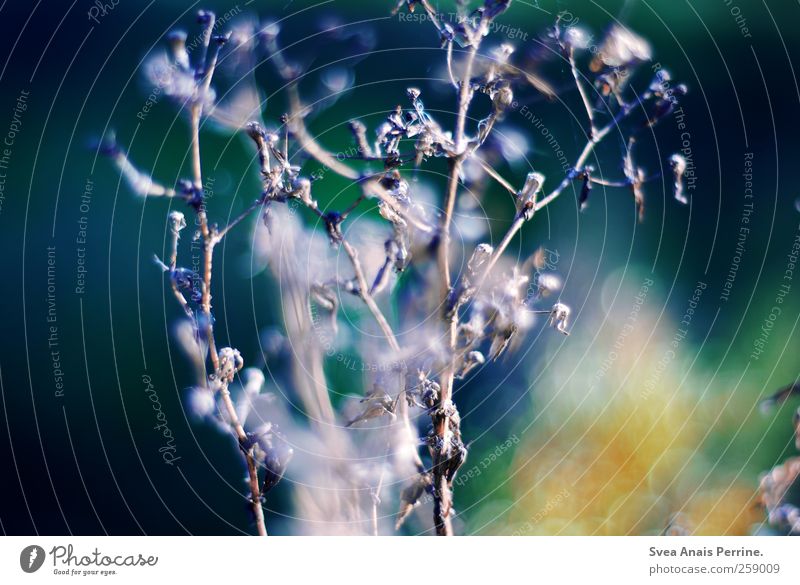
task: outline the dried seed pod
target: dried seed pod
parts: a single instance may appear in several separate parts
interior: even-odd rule
[[[570,313],[570,308],[566,305],[559,302],[554,305],[551,310],[549,324],[557,330],[565,335],[570,335],[566,328],[568,325],[568,320]]]
[[[611,68],[625,68],[650,59],[652,54],[650,46],[644,39],[624,26],[614,24],[609,30],[599,50],[591,63],[592,71],[598,71],[604,66]]]
[[[369,394],[360,401],[366,405],[361,413],[347,423],[345,426],[349,427],[359,422],[381,417],[385,415],[389,415],[393,421],[396,418],[394,412],[395,405],[392,398],[378,387],[374,386],[373,393]]]
[[[428,408],[433,408],[438,403],[441,389],[438,383],[428,378],[427,374],[419,372],[420,385],[422,401],[423,405]]]
[[[349,125],[359,151],[363,157],[371,157],[375,156],[371,147],[366,137],[366,127],[360,120],[350,120]]]
[[[485,363],[485,358],[480,351],[470,351],[465,357],[460,371],[456,378],[463,379],[469,372]]]
[[[188,70],[190,66],[189,54],[186,48],[187,33],[183,31],[177,30],[169,33],[167,37],[175,64],[182,69]]]
[[[476,247],[467,264],[469,280],[474,283],[481,277],[494,252],[494,247],[487,243],[479,243]]]
[[[545,179],[543,174],[536,172],[532,172],[527,175],[523,188],[517,194],[516,201],[517,213],[529,221],[535,211],[536,199],[537,195],[541,189]]]
[[[593,184],[592,185],[591,174],[594,170],[592,166],[586,166],[582,173],[583,181],[579,199],[579,208],[582,212],[587,207]]]
[[[497,360],[505,351],[508,348],[509,344],[517,332],[519,327],[517,323],[511,319],[503,319],[502,324],[496,323],[492,331],[491,344],[489,352],[489,360]]]
[[[191,291],[196,278],[197,278],[197,273],[193,270],[181,267],[178,267],[170,271],[170,277],[175,287],[181,291]]]
[[[673,174],[674,184],[673,182],[674,198],[682,204],[688,204],[688,199],[684,192],[684,176],[687,166],[686,159],[681,155],[676,153],[671,156],[669,161]]]
[[[509,85],[505,84],[498,88],[494,93],[492,100],[494,108],[497,113],[502,113],[509,107],[510,107],[513,101],[513,92]]]
[[[168,219],[171,231],[176,234],[182,230],[187,226],[184,214],[181,211],[174,210],[169,213]]]
[[[264,478],[261,492],[262,496],[266,494],[280,482],[284,475],[289,463],[293,456],[293,450],[279,434],[275,430],[263,436],[258,443],[263,453]]]
[[[451,455],[445,463],[445,470],[444,475],[449,485],[451,485],[455,477],[457,472],[467,459],[468,451],[466,447],[461,441],[461,440],[454,437],[451,441]]]
[[[781,404],[793,396],[800,396],[800,381],[795,382],[781,387],[778,391],[761,401],[760,407],[763,411],[767,411],[773,407]]]
[[[311,181],[306,177],[297,177],[292,181],[291,190],[287,192],[287,195],[298,199],[310,209],[317,209],[318,205],[316,201],[311,198]]]
[[[421,473],[414,477],[410,484],[403,488],[400,494],[400,505],[395,526],[395,531],[401,527],[405,520],[419,502],[426,490],[430,489],[432,485],[432,478],[430,473]]]
[[[219,367],[217,371],[217,378],[221,381],[229,383],[233,381],[236,373],[241,370],[244,364],[242,356],[238,350],[230,347],[225,347],[219,350]]]

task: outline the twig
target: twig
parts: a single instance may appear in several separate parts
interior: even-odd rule
[[[381,465],[381,472],[377,486],[371,491],[372,503],[372,527],[374,536],[379,536],[378,521],[378,507],[381,501],[380,496],[384,480],[386,469],[385,463],[390,451],[390,445],[387,445]]]
[[[341,245],[345,250],[352,264],[359,287],[360,296],[366,305],[381,329],[396,357],[400,356],[401,348],[391,327],[372,296],[366,278],[365,274],[356,250],[346,239],[342,239]],[[409,417],[408,408],[401,408],[406,403],[401,399],[400,415],[407,432],[413,434]],[[421,471],[424,467],[416,448],[413,451],[414,463]],[[401,392],[404,388],[405,384],[404,377],[401,371]]]
[[[267,536],[267,532],[266,527],[261,499],[257,465],[252,453],[252,447],[244,451],[248,474],[248,482],[251,495],[251,509],[255,518],[257,528],[259,536]],[[235,406],[232,401],[227,383],[223,383],[222,387],[220,391],[225,408],[231,424],[234,430],[240,445],[244,445],[247,440],[247,436],[239,419]]]
[[[577,69],[574,56],[574,48],[570,45],[566,50],[571,72],[576,84],[579,93],[586,111],[590,127],[589,132],[590,140],[595,134],[596,130],[594,122],[594,115],[590,100],[587,94],[580,78],[580,74]]]
[[[543,198],[535,203],[530,217],[556,199],[580,172],[589,156],[599,142],[629,114],[632,109],[628,106],[624,106],[617,114],[614,119],[590,138],[579,155],[572,169],[556,188]],[[501,256],[513,238],[526,222],[525,216],[520,213],[515,218],[499,244],[495,247],[492,255],[482,275],[480,285],[476,288],[480,289]]]
[[[300,147],[324,166],[351,180],[356,180],[360,179],[360,174],[341,162],[333,155],[317,143],[313,136],[307,131],[303,119],[302,103],[301,103],[296,84],[292,83],[288,87],[289,101],[292,114],[287,123],[294,137],[298,140]]]
[[[487,162],[479,155],[475,155],[473,158],[484,170],[488,174],[513,195],[516,195],[517,190],[505,179]]]
[[[214,18],[211,14],[204,33],[204,44],[203,61],[204,73],[202,86],[198,86],[198,92],[191,106],[190,114],[193,185],[196,194],[202,203],[196,208],[203,244],[203,270],[201,306],[205,322],[210,358],[214,367],[215,377],[219,374],[220,362],[215,343],[211,310],[211,288],[213,252],[215,244],[215,237],[209,228],[203,190],[199,135],[202,104],[208,91],[216,62],[218,48],[213,54],[209,67],[205,66],[206,55],[213,28]],[[248,470],[251,506],[259,535],[266,536],[267,532],[263,511],[256,463],[251,449],[245,452],[245,459]],[[227,383],[223,383],[220,393],[231,424],[241,445],[248,439],[238,416],[227,387]]]
[[[449,77],[452,84],[458,90],[458,83],[455,78],[453,71],[452,65],[453,55],[453,40],[449,38],[447,45],[447,68]]]
[[[267,202],[260,198],[254,202],[238,216],[224,227],[224,228],[216,233],[213,239],[215,245],[221,241],[229,231],[235,227],[250,215],[255,210],[262,206]]]
[[[441,299],[445,306],[450,295],[451,279],[449,266],[450,238],[450,230],[457,192],[460,173],[466,151],[464,141],[466,118],[472,94],[470,80],[475,59],[480,43],[480,35],[476,34],[471,44],[466,60],[463,76],[460,82],[459,102],[454,139],[456,153],[450,160],[448,182],[441,228],[438,255],[438,265],[441,276]],[[451,507],[451,493],[441,463],[434,465],[434,522],[437,535],[446,536],[452,535],[452,527],[449,517]],[[448,341],[449,356],[441,377],[439,404],[444,405],[449,404],[452,399],[455,370],[455,354],[457,339],[458,314],[455,310],[452,315],[442,315]],[[449,415],[445,414],[437,418],[435,432],[444,454],[440,454],[440,459],[448,460],[450,449]],[[485,26],[483,17],[477,28]]]

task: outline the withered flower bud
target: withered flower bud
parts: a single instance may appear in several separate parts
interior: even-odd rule
[[[177,65],[183,69],[189,69],[190,65],[189,56],[186,45],[187,34],[183,31],[176,30],[169,33],[168,40],[174,61]]]
[[[565,335],[570,335],[566,328],[568,324],[567,322],[570,314],[570,308],[566,305],[562,303],[557,303],[551,308],[549,325]]]
[[[688,204],[688,199],[684,192],[684,176],[687,166],[686,159],[681,155],[676,153],[671,156],[669,160],[670,165],[673,172],[674,184],[673,183],[674,193],[674,198],[681,203]]]
[[[170,212],[168,218],[171,231],[176,234],[185,228],[187,224],[183,213],[176,210]]]
[[[409,485],[403,488],[400,494],[400,506],[397,516],[395,527],[396,531],[401,527],[405,520],[417,504],[427,489],[432,486],[432,476],[428,473],[421,473],[416,476]]]
[[[530,219],[535,211],[536,197],[541,189],[545,179],[543,174],[536,172],[532,172],[527,175],[523,188],[517,194],[517,210],[518,214],[523,215],[527,221]]]
[[[592,187],[591,174],[594,169],[590,166],[586,166],[583,171],[583,181],[579,198],[579,208],[582,212],[588,204],[588,200],[591,193]]]
[[[225,347],[219,350],[219,368],[217,374],[220,380],[228,383],[232,382],[236,373],[243,368],[244,362],[239,350],[229,347]]]
[[[272,441],[273,445],[271,448],[264,450],[265,454],[264,463],[265,472],[264,479],[262,486],[262,496],[271,490],[280,482],[284,475],[289,463],[293,456],[293,449],[288,446],[282,439],[276,441]]]
[[[503,84],[494,94],[492,100],[495,111],[499,113],[504,111],[513,103],[513,92],[509,86]]]
[[[486,267],[494,252],[494,248],[488,243],[482,243],[477,245],[467,265],[470,280],[475,280],[481,276],[485,267]]]

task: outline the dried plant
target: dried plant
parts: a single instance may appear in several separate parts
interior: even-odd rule
[[[777,531],[783,534],[800,535],[800,507],[795,500],[797,488],[800,484],[800,456],[794,456],[773,468],[761,477],[760,486],[760,502],[767,514],[767,522]],[[800,395],[800,383],[796,382],[785,386],[762,402],[762,407],[766,410],[783,403],[794,396]],[[800,407],[794,414],[793,420],[796,447],[800,450]]]
[[[411,87],[370,137],[365,122],[354,118],[350,123],[354,146],[329,149],[309,130],[308,119],[331,100],[304,100],[299,87],[310,72],[291,60],[280,46],[280,25],[249,20],[220,35],[213,13],[200,11],[200,42],[188,43],[185,32],[169,35],[169,52],[151,59],[144,72],[189,116],[191,176],[174,187],[161,185],[137,168],[110,137],[101,144],[136,194],[183,201],[196,218],[192,242],[203,249],[200,270],[187,269],[179,263],[181,234],[188,226],[182,211],[169,212],[167,258],[157,260],[185,317],[176,331],[199,376],[190,405],[235,438],[246,466],[250,508],[259,534],[266,534],[262,501],[283,476],[296,445],[304,444],[295,497],[307,517],[335,533],[377,533],[383,486],[401,483],[397,529],[427,493],[432,500],[435,534],[453,534],[453,481],[468,452],[453,394],[455,382],[519,345],[539,314],[559,333],[569,334],[570,308],[560,300],[561,279],[544,273],[541,252],[520,263],[504,254],[515,235],[543,209],[565,193],[575,192],[581,210],[587,206],[593,185],[627,189],[642,220],[645,207],[644,183],[650,179],[633,157],[637,136],[668,116],[685,86],[670,86],[668,73],[659,68],[644,93],[629,89],[637,66],[651,58],[648,43],[624,27],[611,27],[600,49],[589,56],[583,31],[558,22],[541,38],[546,55],[539,60],[566,63],[586,115],[585,144],[564,177],[551,181],[532,168],[518,189],[498,171],[503,141],[494,131],[520,103],[516,96],[557,96],[534,62],[513,64],[514,48],[506,43],[485,53],[480,48],[511,0],[486,0],[473,10],[460,1],[458,21],[445,19],[427,0],[402,0],[394,11],[423,9],[436,30],[456,104],[452,130],[424,107],[421,89]],[[258,254],[280,282],[285,332],[268,334],[266,353],[290,352],[291,382],[309,416],[308,429],[301,429],[264,390],[264,377],[258,369],[242,370],[245,360],[237,349],[217,346],[212,307],[213,252],[228,234],[252,216],[259,216],[253,236]],[[247,135],[256,151],[261,191],[244,212],[222,227],[207,216],[200,143],[201,126],[207,121]],[[320,331],[336,346],[338,311],[352,299],[364,305],[382,336],[381,347],[365,338],[361,351],[373,365],[370,389],[355,412],[335,413],[323,368],[326,353]],[[455,249],[452,235],[465,184],[475,194],[485,193],[493,182],[509,193],[515,204],[507,231],[497,243],[477,242],[472,253]],[[285,89],[288,110],[278,120],[264,121],[252,66],[264,56]],[[446,160],[448,171],[438,211],[431,211],[419,197],[411,174],[433,159]],[[343,210],[326,209],[315,196],[316,184],[330,171],[352,182],[360,192]],[[611,135],[624,136],[620,179],[607,179],[588,163],[598,145]],[[400,323],[393,325],[382,307],[389,292],[402,288],[398,275],[413,271],[416,289],[401,298]],[[239,79],[236,91],[217,92],[212,85],[219,65],[229,64]],[[358,230],[348,229],[348,220],[358,207],[377,206],[383,223],[361,223]],[[687,164],[671,158],[676,200],[687,202],[681,181]],[[431,426],[422,441],[411,413],[426,412]],[[353,80],[341,73],[322,81],[339,93]],[[349,264],[346,278],[330,252],[343,252]],[[335,27],[325,34],[344,43],[348,37]],[[487,114],[473,125],[470,110],[485,109]],[[462,273],[453,272],[460,257],[469,258]],[[324,498],[314,491],[314,485],[327,485]],[[529,274],[535,270],[540,278],[529,284]],[[588,71],[578,69],[586,54]],[[399,339],[398,331],[416,331]],[[374,429],[368,421],[387,423]],[[355,431],[366,423],[370,432]]]

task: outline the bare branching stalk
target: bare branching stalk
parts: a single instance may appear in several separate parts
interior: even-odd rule
[[[215,246],[221,236],[213,233],[209,226],[203,191],[199,135],[202,97],[208,90],[216,61],[216,50],[208,71],[204,78],[201,97],[191,106],[191,128],[193,183],[195,194],[202,201],[196,210],[201,233],[203,249],[203,267],[201,308],[204,320],[209,353],[216,377],[219,376],[220,362],[214,337],[211,301],[211,289],[213,265],[213,255]],[[258,534],[266,537],[267,532],[261,498],[257,467],[252,447],[242,448],[248,472],[248,484],[250,492],[250,503]],[[246,445],[248,439],[237,413],[228,389],[228,383],[224,383],[219,391],[226,412],[240,445]],[[209,38],[212,25],[207,28]]]
[[[467,55],[462,77],[459,83],[458,109],[454,136],[455,152],[450,161],[447,187],[441,223],[438,256],[439,269],[442,278],[441,287],[442,307],[446,306],[450,293],[452,284],[450,270],[451,226],[453,213],[457,196],[462,166],[466,155],[465,132],[466,120],[473,93],[471,86],[471,76],[475,60],[483,34],[484,20],[482,16],[480,21],[473,34]],[[437,535],[452,535],[452,524],[449,517],[452,504],[452,498],[444,470],[444,461],[450,457],[450,440],[449,417],[445,409],[444,414],[435,421],[435,430],[444,451],[441,455],[444,460],[434,464],[434,522]],[[458,317],[457,311],[449,315],[443,312],[443,323],[450,356],[441,375],[440,406],[449,404],[452,400],[455,367]]]
[[[554,27],[555,52],[567,63],[588,119],[587,142],[564,177],[548,192],[543,189],[544,175],[531,169],[519,190],[494,167],[498,159],[495,130],[514,103],[513,87],[521,86],[552,98],[554,90],[541,77],[510,64],[513,48],[504,43],[490,57],[480,53],[481,44],[511,0],[485,0],[477,10],[469,11],[467,2],[459,2],[459,21],[452,26],[428,0],[400,0],[397,10],[422,6],[444,46],[449,81],[456,91],[455,123],[447,132],[423,106],[420,88],[407,88],[410,107],[395,106],[376,131],[376,142],[370,143],[365,123],[353,118],[349,124],[357,150],[328,149],[309,128],[314,107],[303,104],[299,86],[300,72],[278,45],[279,26],[266,24],[256,36],[287,91],[289,110],[272,131],[258,119],[239,123],[255,145],[261,193],[222,228],[209,221],[201,162],[200,133],[202,123],[219,108],[212,84],[215,68],[224,67],[226,35],[213,34],[218,23],[212,13],[201,10],[197,17],[203,28],[196,66],[191,66],[183,34],[174,35],[171,94],[189,113],[191,178],[174,189],[160,185],[138,169],[115,144],[103,146],[133,190],[140,195],[184,200],[195,214],[202,254],[200,270],[183,269],[179,262],[180,231],[187,226],[181,211],[171,212],[165,262],[156,261],[169,276],[172,293],[193,328],[195,353],[207,352],[194,366],[205,371],[201,390],[214,395],[218,423],[235,436],[244,457],[251,512],[259,535],[267,535],[262,499],[281,478],[292,453],[270,422],[252,430],[246,408],[231,396],[231,385],[245,363],[238,350],[216,344],[211,290],[215,246],[249,218],[257,214],[270,232],[285,229],[289,239],[272,269],[280,278],[285,331],[299,353],[292,359],[292,382],[309,416],[309,425],[326,444],[330,463],[325,463],[325,481],[336,480],[349,493],[363,494],[365,483],[346,470],[352,454],[348,427],[371,418],[390,417],[401,431],[390,438],[376,485],[368,482],[372,503],[336,493],[317,503],[302,486],[300,498],[326,519],[334,515],[341,524],[379,534],[379,509],[389,453],[413,451],[404,466],[414,465],[413,479],[401,490],[397,529],[427,493],[433,498],[433,526],[437,535],[453,535],[453,479],[468,455],[454,398],[454,384],[487,361],[498,358],[519,335],[521,313],[548,316],[549,326],[567,336],[570,308],[558,300],[549,310],[532,307],[524,293],[529,262],[509,266],[504,254],[523,225],[577,182],[583,182],[578,206],[585,208],[592,184],[629,190],[641,218],[644,208],[643,184],[651,178],[634,161],[635,130],[623,128],[633,111],[644,111],[648,129],[669,113],[686,88],[668,89],[668,76],[661,72],[641,96],[626,102],[627,69],[650,57],[647,43],[627,31],[612,26],[608,47],[591,63],[597,79],[585,82],[578,66],[576,32]],[[363,398],[363,412],[341,426],[330,398],[321,346],[314,337],[313,304],[328,311],[334,336],[341,293],[359,298],[385,339],[393,365]],[[493,180],[514,197],[516,210],[507,230],[497,245],[477,243],[465,271],[455,279],[451,272],[454,214],[466,165],[475,163],[487,185]],[[401,342],[382,308],[384,292],[398,285],[391,277],[409,266],[415,244],[427,250],[419,262],[429,262],[428,286],[433,294],[422,301],[425,313],[438,304],[443,347]],[[345,251],[353,278],[313,274],[293,261],[306,242],[304,228],[273,225],[273,206],[295,203],[325,227],[331,248]],[[401,171],[412,162],[415,169],[432,157],[446,157],[449,167],[437,224],[414,199],[413,187]],[[349,215],[361,206],[376,206],[389,227],[377,271],[357,238],[349,239],[343,226]],[[317,176],[302,171],[305,158],[358,185],[361,193],[341,212],[315,200]],[[588,161],[596,146],[614,130],[626,137],[622,180],[595,177]],[[419,455],[420,434],[411,417],[411,408],[423,409],[430,417],[430,429],[425,439],[430,460]],[[675,154],[670,160],[676,200],[687,202],[682,183],[687,163]],[[491,100],[491,112],[471,130],[468,116],[474,99],[481,94]],[[591,90],[597,90],[597,110],[592,105]],[[455,45],[467,48],[455,54]]]

